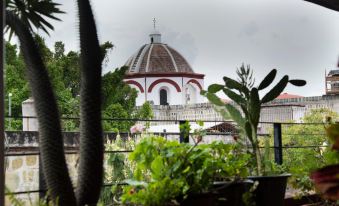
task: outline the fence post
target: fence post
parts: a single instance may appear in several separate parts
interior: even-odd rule
[[[274,153],[275,161],[276,163],[281,165],[283,162],[282,144],[282,138],[281,123],[275,123],[273,124],[274,128]]]
[[[167,136],[166,129],[163,129],[163,135],[167,141]]]
[[[189,138],[185,138],[185,131],[184,130],[180,130],[180,132],[179,139],[180,143],[188,143],[189,142]],[[180,129],[181,125],[185,124],[186,121],[179,121],[179,127]]]

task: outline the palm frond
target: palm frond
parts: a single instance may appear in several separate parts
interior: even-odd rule
[[[313,3],[327,8],[330,9],[337,11],[339,11],[339,1],[337,0],[305,0],[305,1]]]
[[[6,10],[11,11],[21,19],[28,27],[32,32],[34,28],[37,29],[41,29],[47,34],[49,34],[49,30],[54,30],[54,28],[47,18],[53,20],[60,21],[60,19],[54,15],[65,13],[57,7],[61,5],[50,0],[6,0]],[[9,32],[9,37],[13,36],[13,31],[6,27],[4,31]]]

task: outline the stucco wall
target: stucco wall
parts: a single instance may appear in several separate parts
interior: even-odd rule
[[[34,105],[34,100],[30,98],[22,102],[22,116],[27,117],[37,117]],[[38,120],[35,118],[23,118],[23,131],[37,131],[38,129]]]
[[[136,100],[136,105],[138,106],[142,105],[146,101],[151,101],[155,105],[160,105],[160,89],[167,89],[167,98],[169,105],[177,105],[201,103],[205,101],[204,97],[200,95],[200,90],[204,87],[204,83],[203,79],[199,79],[184,77],[177,77],[157,77],[135,78],[126,79],[123,81],[130,82],[135,82],[133,83],[129,83],[130,86],[138,91],[138,96]],[[190,102],[185,101],[187,96],[186,91],[187,84],[191,85],[192,89],[190,91],[190,95],[193,97]],[[164,82],[155,83],[160,80],[170,81],[174,83]],[[137,83],[140,86],[136,86]],[[144,93],[141,92],[144,91]]]

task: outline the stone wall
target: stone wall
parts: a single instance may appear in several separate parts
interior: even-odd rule
[[[35,192],[39,190],[39,166],[38,143],[38,133],[26,131],[26,132],[5,132],[6,144],[6,157],[5,162],[6,166],[5,181],[6,186],[10,192],[15,192],[36,191],[29,194],[23,194],[15,195],[16,198],[23,201],[26,205],[30,205],[30,201],[34,203],[39,199],[39,193]],[[79,144],[79,132],[64,132],[64,140],[66,152],[73,151],[71,152],[77,151]],[[69,171],[74,186],[77,178],[78,154],[67,154],[66,159]],[[106,140],[115,140],[116,136],[116,133],[105,133],[104,136]],[[8,194],[6,197],[6,206],[11,206]],[[122,134],[122,139],[127,138],[127,134]]]

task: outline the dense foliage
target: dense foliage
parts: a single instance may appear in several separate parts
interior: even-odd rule
[[[314,186],[309,176],[310,172],[318,168],[326,165],[335,163],[339,161],[337,152],[336,154],[328,147],[329,143],[325,133],[324,125],[319,122],[325,122],[328,117],[335,121],[339,118],[338,114],[328,109],[322,108],[311,110],[311,112],[305,115],[302,120],[305,124],[297,124],[285,127],[283,127],[282,135],[282,142],[284,146],[293,147],[285,149],[283,154],[284,158],[284,166],[288,172],[292,173],[292,176],[289,180],[291,186],[299,190],[300,190],[300,195],[314,191]],[[294,147],[305,147],[303,148],[292,148]]]
[[[80,73],[79,75],[80,55],[78,51],[65,52],[65,46],[63,42],[55,42],[53,50],[47,47],[43,38],[37,35],[34,37],[39,44],[40,52],[48,70],[57,99],[58,105],[61,113],[63,117],[79,117]],[[137,91],[123,82],[123,78],[127,68],[128,67],[116,68],[113,72],[108,72],[102,76],[102,106],[104,118],[151,118],[153,114],[149,104],[145,102],[145,106],[141,107],[140,112],[135,112],[135,100],[137,96]],[[12,93],[11,102],[12,117],[17,117],[22,116],[21,103],[30,97],[30,92],[26,78],[24,61],[21,53],[17,45],[6,42],[5,70],[6,100],[6,105],[10,104],[8,94]],[[115,131],[117,130],[127,132],[134,122],[128,121],[117,122],[107,120],[103,122],[104,130],[109,131]],[[78,120],[69,120],[65,119],[62,121],[64,130],[77,130],[79,125]],[[108,61],[106,54],[114,47],[109,41],[101,45],[103,61]],[[7,129],[17,130],[21,130],[22,126],[21,119],[11,119],[11,129],[6,120]],[[6,116],[9,116],[8,107],[6,107]]]
[[[114,185],[111,187],[104,187],[102,191],[99,203],[102,205],[114,205],[118,199],[119,200],[122,193],[122,186],[118,184],[125,182],[123,180],[131,178],[133,174],[132,169],[133,171],[133,166],[128,159],[128,153],[118,152],[120,153],[106,153],[105,156],[106,161],[105,176],[104,183]],[[122,139],[120,135],[117,135],[115,141],[107,141],[105,145],[105,151],[118,151],[133,150],[135,145],[135,141],[128,139]]]
[[[132,180],[126,181],[131,185],[123,189],[125,190],[121,200],[125,203],[130,203],[140,205],[164,205],[172,201],[177,201],[181,198],[185,198],[188,194],[206,192],[211,186],[214,180],[218,179],[231,180],[247,175],[247,168],[249,156],[246,154],[237,153],[237,146],[233,144],[225,144],[221,142],[214,142],[210,144],[198,144],[198,141],[193,145],[181,143],[177,141],[168,141],[162,137],[151,136],[141,140],[129,158],[136,166]]]

